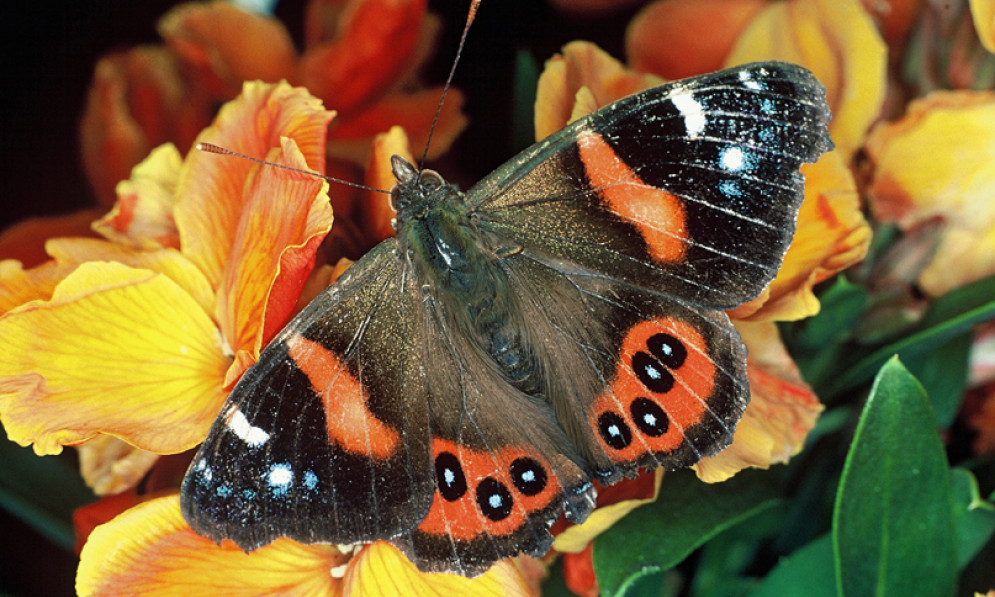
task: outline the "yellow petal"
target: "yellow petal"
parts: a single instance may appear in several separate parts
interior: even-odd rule
[[[708,483],[724,481],[746,467],[768,468],[772,464],[785,463],[802,449],[807,434],[814,426],[823,407],[801,376],[781,342],[776,326],[769,322],[749,323],[737,322],[736,326],[748,348],[748,376],[751,392],[751,401],[736,429],[732,444],[715,456],[703,459],[694,466],[699,478]]]
[[[568,527],[557,536],[552,547],[557,551],[565,553],[578,553],[586,548],[590,542],[636,508],[656,500],[664,473],[664,469],[655,469],[654,474],[654,491],[650,497],[643,499],[632,499],[624,500],[596,508],[584,523]]]
[[[112,210],[93,225],[94,229],[109,240],[139,248],[148,249],[164,247],[179,248],[179,240],[172,214],[176,181],[183,158],[173,144],[165,144],[156,148],[140,163],[133,168],[130,178],[118,183],[116,189],[117,200]]]
[[[254,171],[246,183],[244,203],[229,259],[225,266],[223,283],[220,289],[218,316],[222,332],[234,351],[247,350],[255,355],[289,320],[308,275],[314,266],[316,249],[332,226],[332,213],[328,197],[328,183],[319,178],[268,167]],[[285,137],[282,141],[282,150],[274,150],[266,157],[271,161],[302,169],[308,168],[304,157],[293,140]]]
[[[227,156],[192,151],[182,165],[176,189],[175,217],[183,252],[200,267],[215,289],[221,285],[245,203],[249,172],[261,168],[258,164]],[[285,82],[273,85],[247,82],[239,98],[225,105],[212,125],[198,137],[198,141],[210,143],[257,158],[263,158],[273,147],[280,147],[280,137],[294,138],[305,158],[308,167],[320,172],[324,170],[324,143],[327,125],[333,114],[324,110],[319,100],[309,95],[305,89],[292,88]]]
[[[995,53],[995,1],[991,0],[969,0],[970,7],[974,25],[983,46],[990,52]]]
[[[799,214],[796,233],[782,266],[776,277],[761,296],[729,312],[733,319],[755,321],[784,321],[801,319],[816,314],[820,305],[811,288],[864,258],[870,244],[871,230],[862,213],[860,200],[852,174],[837,150],[824,154],[816,164],[804,164],[802,170],[806,177],[805,198]]]
[[[59,265],[52,260],[34,268],[25,270],[19,261],[11,259],[0,261],[0,315],[15,307],[33,300],[46,300],[50,298],[52,293],[59,282],[74,269],[76,265],[70,266]]]
[[[181,517],[178,495],[151,500],[131,509],[93,531],[82,551],[76,581],[76,591],[82,597],[93,595],[125,595],[170,596],[176,595],[235,596],[275,595],[326,596],[341,595],[338,582],[329,572],[346,560],[336,547],[329,545],[305,546],[286,539],[281,539],[248,554],[229,542],[217,545],[193,532]]]
[[[461,597],[486,596],[528,596],[532,594],[525,576],[512,560],[500,560],[486,574],[470,579],[458,575],[439,573],[422,573],[396,548],[386,542],[378,542],[363,548],[353,559],[345,570],[343,595],[360,595],[364,597],[391,597],[399,595],[436,595],[443,597],[457,595]]]
[[[396,154],[413,164],[414,158],[411,152],[408,137],[403,127],[394,126],[386,133],[378,134],[374,139],[370,160],[367,166],[365,184],[373,189],[391,190],[396,183],[391,166],[391,157]],[[361,214],[359,221],[365,235],[370,242],[375,243],[394,235],[392,223],[396,213],[390,204],[390,195],[367,191],[360,203]]]
[[[910,103],[905,116],[896,122],[877,125],[867,141],[867,152],[875,168],[869,192],[873,212],[881,221],[896,222],[904,229],[910,229],[939,216],[945,222],[944,235],[931,262],[920,275],[919,284],[927,293],[936,296],[965,283],[995,273],[995,202],[991,201],[995,182],[995,92],[939,91]]]
[[[96,437],[77,448],[79,454],[80,470],[85,482],[99,496],[116,494],[136,486],[158,460],[160,455],[139,449],[117,438],[105,435]]]
[[[37,454],[58,454],[64,445],[75,445],[103,433],[117,436],[142,449],[163,453],[179,452],[191,448],[203,439],[225,396],[220,386],[229,362],[223,355],[215,326],[194,299],[167,276],[114,263],[84,263],[58,285],[50,301],[34,301],[17,307],[0,318],[0,417],[10,439],[23,445],[33,444]]]
[[[887,59],[886,47],[872,20],[858,0],[796,0],[788,2],[771,2],[766,9],[759,13],[741,35],[726,61],[729,66],[761,60],[786,60],[809,68],[827,88],[827,98],[834,115],[830,125],[831,136],[846,162],[862,144],[868,128],[878,116],[885,96]]]

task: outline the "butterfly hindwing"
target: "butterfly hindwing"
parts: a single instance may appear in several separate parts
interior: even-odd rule
[[[773,277],[792,237],[804,185],[798,168],[832,146],[824,127],[830,116],[822,87],[808,71],[787,63],[757,63],[660,86],[620,100],[572,124],[526,150],[467,192],[483,227],[506,239],[509,244],[533,248],[643,287],[712,308],[731,308],[756,296]]]
[[[191,466],[182,488],[184,515],[197,531],[217,541],[228,537],[245,549],[253,549],[284,535],[303,542],[351,543],[395,536],[417,524],[427,512],[433,489],[425,380],[417,369],[422,356],[420,315],[389,242],[380,245],[346,272],[336,285],[320,295],[272,341],[234,389]]]

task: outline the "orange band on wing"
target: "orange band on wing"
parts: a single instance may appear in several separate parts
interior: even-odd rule
[[[322,345],[296,334],[287,339],[289,354],[298,368],[307,375],[313,391],[321,396],[325,409],[330,442],[349,452],[379,459],[387,458],[396,453],[400,440],[398,431],[382,422],[370,412],[367,402],[367,394],[359,381],[353,377],[337,355]]]
[[[658,262],[667,263],[679,261],[684,257],[688,244],[686,212],[681,200],[669,192],[646,183],[621,159],[598,133],[586,132],[579,135],[577,141],[581,158],[589,181],[605,199],[611,210],[636,227],[647,244],[651,257]]]

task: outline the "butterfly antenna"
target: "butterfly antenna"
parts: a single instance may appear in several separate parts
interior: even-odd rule
[[[235,157],[261,164],[309,176],[323,179],[327,181],[367,191],[389,194],[390,191],[380,189],[325,175],[312,171],[285,165],[250,156],[209,143],[200,142],[195,145],[198,150],[210,153]]]
[[[425,163],[433,134],[441,114],[441,110],[443,106],[447,93],[451,85],[455,71],[461,57],[462,51],[471,25],[475,17],[480,4],[482,0],[473,0],[470,5],[466,21],[458,46],[455,57],[444,86],[432,123],[424,150],[420,160],[418,170],[420,175]]]

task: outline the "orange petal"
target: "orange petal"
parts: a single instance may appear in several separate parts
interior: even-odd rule
[[[990,0],[970,0],[969,3],[975,29],[984,47],[990,52],[995,53],[995,3]]]
[[[134,491],[127,491],[116,495],[102,498],[96,501],[78,508],[73,513],[73,525],[76,536],[76,542],[73,549],[77,555],[81,552],[89,536],[97,526],[104,524],[128,509],[145,501],[145,496],[140,496]]]
[[[470,579],[458,575],[439,573],[421,573],[404,555],[391,545],[382,541],[364,547],[345,568],[343,582],[343,595],[360,595],[367,597],[405,595],[459,595],[463,597],[503,595],[510,596],[527,596],[532,595],[527,578],[512,560],[498,561],[486,574]]]
[[[945,221],[944,235],[933,259],[920,276],[919,283],[927,293],[936,296],[962,284],[995,273],[995,205],[992,201],[992,190],[995,184],[995,92],[938,91],[910,104],[905,116],[896,122],[879,124],[869,137],[866,149],[875,169],[869,193],[874,214],[882,221],[895,222],[904,229],[909,229],[940,215]]]
[[[600,592],[593,566],[593,542],[589,542],[582,551],[575,553],[564,553],[563,558],[563,568],[564,580],[568,588],[575,594],[581,597],[598,597]]]
[[[871,230],[861,211],[860,199],[851,173],[837,150],[823,155],[817,163],[803,165],[802,170],[806,177],[805,198],[799,214],[796,234],[776,278],[760,297],[729,312],[733,319],[757,321],[783,321],[801,319],[818,313],[820,304],[812,290],[814,286],[863,259],[870,244]]]
[[[93,228],[106,238],[115,242],[141,249],[151,249],[163,247],[179,248],[179,238],[173,218],[173,210],[175,187],[183,159],[173,144],[165,144],[156,148],[140,163],[133,168],[130,178],[117,184],[116,191],[117,199],[112,210],[94,224]]]
[[[82,477],[89,487],[98,495],[102,496],[116,494],[135,487],[149,471],[159,458],[158,454],[142,450],[114,437],[103,435],[95,438],[77,447]]]
[[[165,15],[158,24],[159,33],[196,79],[198,84],[220,99],[228,99],[236,94],[244,81],[257,79],[273,83],[292,76],[296,58],[292,40],[282,24],[274,18],[243,10],[228,2],[189,3],[178,6]]]
[[[2,260],[0,264],[0,316],[11,309],[32,300],[46,300],[50,298],[52,293],[59,282],[75,268],[75,266],[64,266],[51,261],[29,270],[24,270],[20,262],[15,260]]]
[[[226,540],[220,547],[192,531],[181,516],[178,495],[151,500],[139,505],[94,530],[82,551],[76,581],[76,590],[81,597],[93,595],[139,595],[156,596],[189,595],[341,595],[340,583],[328,573],[346,559],[336,547],[322,544],[305,546],[286,539],[279,539],[248,554]]]
[[[814,426],[823,407],[802,377],[781,342],[776,326],[770,322],[750,323],[737,322],[736,326],[748,348],[748,376],[751,392],[751,400],[735,432],[732,444],[715,456],[703,459],[694,467],[699,477],[707,483],[722,482],[746,467],[769,468],[771,464],[785,463],[802,449],[807,434]]]
[[[245,190],[249,171],[261,167],[245,160],[193,150],[182,165],[176,191],[175,221],[180,234],[182,251],[203,270],[214,287],[219,288],[234,241],[246,197]],[[292,88],[285,83],[272,85],[255,82],[246,84],[240,97],[222,108],[214,124],[201,134],[197,141],[210,143],[254,157],[264,157],[272,147],[280,147],[280,137],[289,137],[295,140],[305,157],[308,167],[320,172],[324,170],[324,143],[327,125],[333,114],[324,110],[319,101],[300,88]]]
[[[403,128],[394,126],[388,133],[379,134],[374,138],[372,155],[366,170],[366,185],[373,188],[388,190],[392,189],[396,183],[391,166],[391,157],[396,154],[413,164],[414,158],[411,153],[408,138]],[[363,214],[359,219],[365,235],[374,243],[394,235],[392,221],[397,214],[390,204],[390,195],[366,191],[362,200],[361,207]]]
[[[218,333],[212,321],[193,298],[167,276],[114,263],[98,262],[82,264],[58,285],[50,301],[32,301],[0,316],[0,417],[10,439],[22,445],[32,444],[39,455],[59,453],[64,445],[76,445],[103,433],[117,436],[142,449],[163,453],[178,452],[191,448],[203,439],[225,396],[219,387],[229,363],[222,353]]]
[[[415,92],[390,94],[384,97],[372,107],[335,121],[330,128],[327,155],[363,165],[369,159],[370,143],[375,134],[386,132],[393,126],[401,126],[411,138],[410,147],[425,148],[435,111],[441,96],[441,88],[431,88]],[[464,97],[460,91],[450,88],[432,136],[432,143],[429,147],[428,159],[435,159],[447,150],[458,135],[466,127],[467,119],[462,112]]]
[[[563,47],[562,52],[547,61],[537,85],[537,95],[535,103],[535,126],[537,139],[542,139],[592,110],[639,91],[659,84],[663,81],[652,75],[640,75],[627,70],[623,65],[593,43],[587,42],[572,42]],[[582,109],[577,109],[577,99],[579,95],[588,97]]]
[[[243,208],[230,257],[225,270],[225,280],[219,292],[219,319],[222,332],[234,350],[248,350],[255,355],[289,320],[301,291],[315,262],[315,252],[332,225],[332,214],[327,193],[328,183],[319,178],[275,168],[267,167],[254,171],[246,183]],[[267,156],[268,160],[306,170],[308,164],[292,139],[282,138],[282,151],[274,150]]]
[[[827,88],[827,98],[834,115],[830,125],[831,136],[846,162],[862,144],[868,128],[879,115],[886,92],[887,49],[872,20],[858,0],[797,0],[790,2],[772,2],[756,16],[740,37],[727,59],[726,64],[733,65],[762,60],[786,60],[809,68]]]
[[[49,257],[45,250],[45,244],[48,239],[59,236],[95,236],[91,228],[92,223],[103,214],[104,210],[98,208],[83,210],[72,214],[56,216],[38,217],[22,221],[0,232],[0,260],[17,259],[24,267],[31,267],[44,263]],[[0,289],[0,294],[5,293],[6,289]]]
[[[370,105],[395,82],[399,75],[411,64],[421,36],[422,23],[426,14],[426,0],[357,0],[346,5],[339,16],[338,35],[333,39],[309,49],[301,61],[300,69],[302,83],[331,107],[345,115],[359,108]]]
[[[757,12],[767,5],[766,0],[662,0],[647,5],[631,21],[626,32],[626,53],[630,66],[637,71],[653,73],[668,79],[679,79],[717,70],[721,68],[737,37]]]

